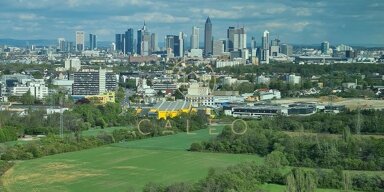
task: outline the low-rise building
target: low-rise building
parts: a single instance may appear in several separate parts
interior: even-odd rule
[[[158,119],[162,119],[173,118],[178,116],[184,113],[190,113],[192,110],[192,106],[191,102],[187,101],[163,101],[161,102],[156,104],[155,106],[151,107],[148,113],[148,116],[152,116],[157,118]]]
[[[278,90],[274,90],[270,89],[272,90],[264,90],[258,91],[259,93],[259,100],[268,100],[277,99],[281,99],[281,92]]]
[[[65,70],[69,70],[76,71],[76,72],[80,70],[81,68],[81,62],[79,58],[69,58],[65,60]]]
[[[29,91],[31,95],[35,97],[36,99],[40,99],[40,100],[44,98],[48,95],[48,88],[45,84],[44,80],[42,79],[35,79],[33,80],[28,81],[24,84],[17,84],[17,85],[10,88],[10,95],[17,96],[21,96]]]
[[[97,105],[103,105],[109,103],[115,103],[115,92],[106,92],[99,95],[97,95],[85,96],[86,100],[87,99],[92,103],[93,103]]]

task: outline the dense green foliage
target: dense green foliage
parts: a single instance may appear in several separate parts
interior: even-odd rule
[[[345,191],[355,190],[360,191],[382,191],[383,187],[384,178],[379,176],[371,176],[363,174],[357,174],[351,175],[350,173],[338,170],[331,170],[327,171],[319,169],[320,170],[307,170],[300,168],[294,168],[287,173],[283,174],[281,172],[281,167],[273,167],[266,165],[257,165],[253,162],[248,162],[222,169],[211,169],[207,177],[193,184],[184,182],[180,183],[175,183],[168,186],[152,182],[147,184],[144,189],[145,192],[198,192],[237,191],[247,192],[262,191],[259,186],[267,183],[272,184],[286,185],[286,192],[310,192],[317,191],[316,188],[333,189],[337,189]]]
[[[382,65],[378,64],[354,63],[344,63],[328,65],[303,65],[284,63],[278,63],[280,64],[262,65],[257,66],[253,65],[220,68],[216,69],[216,72],[226,72],[227,74],[231,74],[240,75],[250,73],[260,74],[265,73],[269,74],[278,73],[294,73],[302,75],[304,77],[311,77],[314,75],[326,75],[342,72],[348,74],[359,74],[370,75],[374,73],[384,74],[384,69]]]
[[[328,168],[340,167],[341,169],[356,170],[384,170],[384,139],[380,139],[347,135],[343,137],[335,137],[311,135],[303,135],[299,137],[289,136],[287,134],[273,130],[269,121],[253,121],[247,122],[248,128],[244,134],[237,134],[233,131],[232,127],[227,126],[219,136],[214,141],[204,142],[200,144],[202,149],[208,151],[214,151],[234,153],[255,153],[264,156],[275,150],[283,152],[290,165],[299,167]],[[197,143],[191,147],[191,150],[196,150]]]
[[[317,113],[313,115],[309,116],[299,117],[301,116],[293,117],[289,117],[279,116],[275,119],[268,121],[269,125],[269,128],[272,128],[276,130],[295,131],[307,131],[319,133],[333,133],[342,134],[347,127],[352,133],[373,134],[384,133],[384,110],[348,110],[339,114],[325,113]]]

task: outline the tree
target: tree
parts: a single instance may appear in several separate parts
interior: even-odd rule
[[[265,160],[266,164],[272,168],[281,168],[289,164],[289,163],[285,156],[283,152],[279,151],[274,151],[267,155]]]
[[[34,104],[35,100],[34,96],[32,96],[30,90],[29,90],[21,96],[21,102],[25,105],[30,105]]]
[[[298,169],[294,168],[288,176],[287,179],[287,192],[314,192],[316,189],[316,183],[317,183],[314,178],[314,174],[308,171],[304,171],[303,169]]]
[[[253,93],[255,89],[254,90],[254,85],[252,83],[246,82],[242,82],[244,83],[239,84],[236,89],[237,90],[242,94],[245,93]]]
[[[117,92],[116,93],[116,102],[119,103],[123,102],[125,97],[125,92],[123,88],[121,87],[119,87]]]
[[[343,139],[345,142],[349,142],[351,139],[351,134],[349,126],[346,126],[343,131]]]
[[[190,149],[190,151],[202,151],[203,147],[202,147],[201,143],[194,142],[196,143],[192,143]]]

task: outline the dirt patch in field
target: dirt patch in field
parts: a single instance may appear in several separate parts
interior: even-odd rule
[[[68,182],[87,177],[92,177],[105,175],[101,171],[86,169],[75,169],[76,165],[72,164],[68,164],[57,162],[59,163],[51,163],[37,167],[32,170],[28,171],[30,174],[24,174],[21,172],[15,174],[14,167],[8,170],[2,177],[2,181],[5,188],[9,190],[12,189],[17,189],[19,183],[33,183],[33,185],[39,188],[38,186],[43,186],[48,184]]]
[[[68,164],[64,163],[57,162],[55,163],[50,163],[42,166],[43,169],[57,170],[58,169],[62,170],[63,169],[67,169],[75,167],[75,165]]]
[[[140,169],[138,167],[132,166],[117,166],[119,167],[114,167],[112,168],[119,169]]]

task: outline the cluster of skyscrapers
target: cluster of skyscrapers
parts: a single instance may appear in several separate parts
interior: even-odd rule
[[[63,52],[69,52],[78,51],[80,52],[85,50],[86,49],[85,42],[85,32],[83,31],[76,31],[75,36],[75,45],[73,42],[67,41],[66,42],[65,38],[58,38],[58,49]],[[97,49],[97,36],[94,34],[89,34],[89,44],[88,48],[89,50],[93,50]]]
[[[134,34],[135,32],[133,28],[129,28],[124,34],[116,34],[115,37],[115,50],[122,53],[127,54],[132,54],[137,53],[135,54],[146,56],[150,55],[155,52],[159,51],[158,42],[157,36],[156,33],[150,33],[147,28],[145,22],[142,28],[137,31],[137,42],[134,38]]]
[[[193,25],[190,39],[189,56],[196,57],[213,57],[228,56],[231,58],[239,58],[255,60],[259,63],[269,63],[270,57],[276,57],[279,53],[283,53],[290,57],[292,53],[292,46],[285,44],[280,45],[280,41],[278,38],[274,40],[270,41],[270,35],[268,31],[264,31],[261,40],[261,47],[256,47],[256,38],[252,36],[250,43],[250,49],[247,45],[247,35],[244,27],[236,27],[230,26],[227,30],[226,38],[218,39],[213,37],[213,25],[209,16],[206,20],[204,28],[204,44],[200,48],[200,28]],[[166,35],[164,41],[164,45],[160,51],[158,43],[158,37],[156,33],[152,33],[148,30],[145,21],[144,24],[140,29],[136,30],[129,28],[123,33],[116,34],[111,50],[124,55],[136,55],[147,56],[158,53],[162,50],[162,54],[166,53],[167,57],[184,57],[187,52],[185,38],[187,37],[185,33],[179,31],[178,35]],[[89,34],[89,46],[85,47],[85,35],[84,31],[76,31],[76,39],[75,43],[70,42],[66,42],[64,38],[58,38],[59,48],[62,51],[74,51],[97,50],[97,36],[94,34]],[[325,41],[322,45],[322,49],[325,55],[330,45]]]

